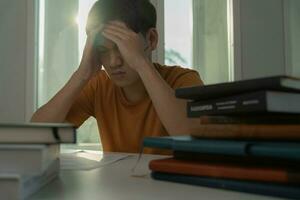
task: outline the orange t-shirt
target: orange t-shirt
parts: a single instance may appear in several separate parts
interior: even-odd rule
[[[90,80],[72,106],[67,116],[67,121],[74,124],[78,127],[88,118],[92,116],[96,118],[104,151],[115,152],[125,152],[136,153],[140,151],[141,146],[144,136],[167,136],[168,134],[160,120],[156,112],[151,100],[148,96],[139,102],[133,104],[128,101],[124,95],[121,88],[116,86],[109,78],[104,70],[102,70]],[[158,64],[154,64],[156,68],[165,81],[174,89],[177,88],[202,84],[200,77],[196,71],[179,67],[172,67],[162,66]],[[159,151],[152,149],[147,149],[145,153],[158,153]]]

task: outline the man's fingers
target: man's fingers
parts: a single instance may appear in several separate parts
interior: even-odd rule
[[[102,32],[103,36],[104,36],[109,39],[111,39],[114,43],[118,44],[123,40],[127,40],[129,37],[128,36],[123,34],[110,29],[106,29]]]
[[[114,25],[108,24],[110,25],[106,25],[103,30],[109,29],[119,33],[122,34],[123,34],[129,37],[132,35],[132,31],[131,30],[126,28],[126,29],[122,27]]]

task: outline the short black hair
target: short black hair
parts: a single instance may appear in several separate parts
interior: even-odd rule
[[[98,0],[93,6],[89,13],[86,29],[87,34],[93,29],[101,25],[113,20],[119,20],[123,22],[136,33],[142,33],[144,36],[150,28],[156,28],[157,16],[155,7],[151,4],[149,0]]]

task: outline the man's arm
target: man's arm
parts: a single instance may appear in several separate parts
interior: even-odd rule
[[[84,87],[90,79],[100,68],[100,63],[93,49],[93,45],[96,34],[100,31],[97,29],[90,34],[87,40],[84,51],[82,59],[79,67],[66,84],[49,102],[37,110],[31,118],[31,122],[61,123],[66,122],[66,117],[72,105]]]
[[[60,123],[66,122],[65,121],[66,117],[74,101],[87,82],[88,81],[84,79],[82,74],[78,71],[76,71],[72,76],[65,86],[51,99],[48,103],[44,105],[35,112],[31,119],[31,122]]]
[[[191,134],[201,123],[201,119],[192,119],[187,117],[186,105],[187,101],[185,100],[177,99],[175,96],[175,92],[173,88],[171,88],[161,76],[155,68],[151,62],[145,62],[142,67],[138,70],[139,75],[143,81],[146,88],[155,108],[158,115],[160,119],[164,125],[170,135],[174,135]]]
[[[131,30],[127,28],[125,24],[119,22],[115,22],[108,25],[104,28],[103,35],[109,39],[116,43],[122,55],[130,67],[137,71],[142,80],[147,91],[152,101],[156,111],[160,119],[170,135],[174,135],[189,134],[195,130],[200,124],[201,120],[199,119],[191,119],[187,117],[186,110],[186,101],[175,98],[175,92],[160,75],[153,65],[153,63],[148,59],[143,50],[143,44],[139,35]]]

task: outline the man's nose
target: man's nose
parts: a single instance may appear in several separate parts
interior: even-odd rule
[[[113,67],[117,67],[121,65],[122,65],[123,61],[121,54],[118,49],[115,49],[111,51],[110,54],[110,66]]]

